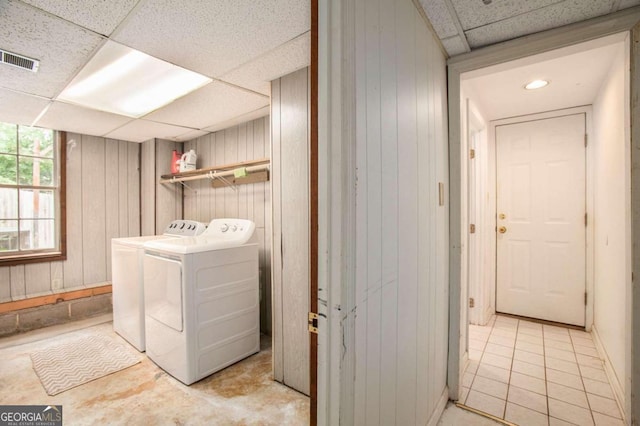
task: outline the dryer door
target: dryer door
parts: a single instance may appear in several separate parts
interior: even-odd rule
[[[146,252],[144,258],[145,307],[146,315],[175,330],[181,332],[183,328],[182,291],[182,262],[178,259],[161,256]]]

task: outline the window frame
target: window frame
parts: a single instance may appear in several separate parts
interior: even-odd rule
[[[59,182],[57,189],[58,192],[57,209],[58,216],[54,218],[59,232],[59,245],[58,250],[45,249],[26,252],[20,252],[4,255],[0,254],[0,267],[58,261],[63,261],[67,259],[66,244],[66,230],[67,226],[66,215],[66,157],[67,133],[63,131],[57,131],[52,129],[56,143],[57,155],[57,163],[54,162],[54,170],[58,170]],[[16,186],[19,190],[20,186],[18,182]]]

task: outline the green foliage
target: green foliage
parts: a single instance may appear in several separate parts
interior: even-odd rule
[[[36,177],[36,183],[39,178],[39,185],[49,186],[54,184],[53,166],[54,146],[54,131],[34,127],[18,126],[7,123],[0,123],[0,184],[16,184],[17,177],[16,173],[17,169],[16,165],[19,157],[19,183],[23,185],[34,185],[34,161],[39,167],[39,173]],[[47,157],[45,158],[35,158],[26,156]],[[19,153],[20,157],[15,154]]]

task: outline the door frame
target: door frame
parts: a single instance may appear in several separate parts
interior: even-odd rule
[[[592,106],[587,106],[576,107],[497,120],[489,122],[489,141],[495,145],[496,158],[489,158],[488,167],[497,170],[497,142],[496,127],[500,126],[553,118],[571,115],[585,114],[585,130],[588,139],[593,134],[592,119]],[[587,294],[587,302],[585,308],[585,331],[591,331],[594,315],[594,261],[595,253],[593,220],[587,220],[585,247],[585,290]],[[587,143],[585,160],[586,182],[585,189],[587,218],[594,218],[594,189],[593,143]],[[495,261],[492,265],[495,270],[494,275],[495,279],[494,288],[496,304],[495,308],[497,312],[497,287],[498,283],[497,268],[497,251]],[[497,173],[494,173],[496,179],[493,183],[497,201]],[[492,206],[494,215],[496,214],[497,203],[496,206]],[[497,232],[494,236],[497,248]]]
[[[449,156],[450,187],[449,192],[450,209],[449,250],[449,280],[450,288],[448,372],[447,381],[450,399],[457,401],[460,389],[461,371],[460,358],[461,336],[467,337],[462,329],[461,318],[462,306],[466,307],[461,280],[462,236],[466,231],[461,221],[462,194],[461,190],[462,176],[461,171],[463,154],[461,140],[461,74],[478,69],[623,32],[631,32],[630,64],[631,62],[630,87],[631,152],[640,152],[640,68],[640,7],[634,7],[616,13],[572,24],[479,49],[469,53],[450,58],[448,62]],[[629,317],[626,333],[628,389],[626,393],[625,410],[629,422],[640,422],[640,358],[629,356],[634,353],[640,353],[640,291],[629,287],[627,306]],[[632,249],[640,246],[640,155],[631,155],[631,194],[632,272],[634,276],[640,274],[640,249]]]

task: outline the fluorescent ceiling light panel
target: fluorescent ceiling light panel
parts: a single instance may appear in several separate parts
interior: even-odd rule
[[[161,60],[141,52],[108,40],[106,43],[62,92],[57,99],[90,108],[136,118],[141,117],[211,82],[212,79]]]
[[[550,81],[542,80],[534,80],[525,85],[525,89],[529,90],[533,90],[542,88],[548,85]]]

